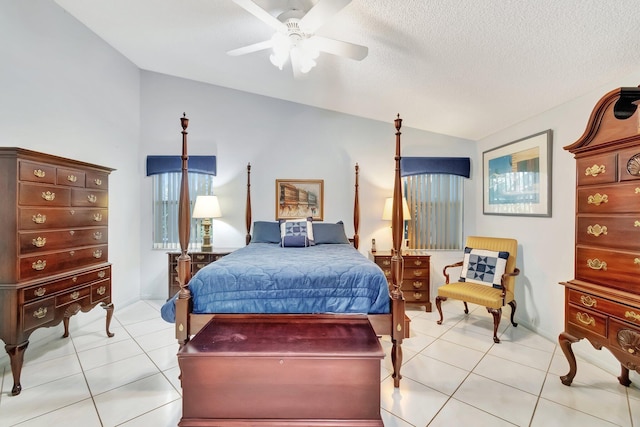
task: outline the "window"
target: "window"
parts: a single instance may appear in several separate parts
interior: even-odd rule
[[[464,178],[470,178],[470,158],[436,157],[407,157],[401,159],[401,174],[403,178],[403,189],[411,215],[406,227],[406,237],[409,241],[409,247],[413,249],[427,249],[458,250],[463,248]]]
[[[456,175],[434,174],[421,174],[403,177],[404,190],[411,215],[411,220],[407,221],[407,238],[409,242],[409,247],[415,249],[461,249],[463,242],[463,194],[464,178]]]
[[[153,249],[180,249],[178,230],[179,197],[181,182],[181,173],[170,172],[153,175]],[[189,172],[188,176],[190,205],[190,212],[192,212],[197,195],[213,194],[213,175]],[[197,245],[202,241],[202,229],[200,221],[192,218],[191,223],[189,250],[197,249]]]
[[[180,192],[182,171],[182,156],[166,156],[160,155],[158,156],[147,156],[147,176],[153,176],[153,248],[173,250],[180,249],[178,230],[179,196]],[[216,156],[188,156],[188,179],[190,203],[190,212],[192,212],[197,195],[204,195],[213,194],[213,178],[216,174]],[[202,242],[202,228],[198,220],[191,219],[190,241],[187,250],[198,249],[196,242]]]

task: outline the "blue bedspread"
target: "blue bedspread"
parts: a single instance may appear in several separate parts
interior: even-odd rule
[[[189,283],[193,301],[193,313],[352,313],[369,314],[390,313],[390,304],[387,280],[381,269],[348,244],[329,244],[300,248],[282,248],[278,244],[252,243],[247,246],[237,250],[200,270],[192,278]],[[175,296],[162,306],[161,312],[163,319],[169,322],[175,322]]]

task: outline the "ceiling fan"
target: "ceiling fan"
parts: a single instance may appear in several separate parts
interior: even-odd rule
[[[363,60],[368,54],[368,47],[347,42],[315,35],[316,31],[332,16],[349,4],[352,0],[320,0],[306,12],[301,8],[292,7],[276,17],[256,4],[253,0],[232,0],[237,4],[276,30],[275,34],[271,39],[228,51],[228,55],[237,56],[268,49],[273,49],[270,59],[275,66],[281,69],[290,58],[295,78],[299,78],[310,71],[316,64],[315,60],[321,51],[327,53],[356,60]]]

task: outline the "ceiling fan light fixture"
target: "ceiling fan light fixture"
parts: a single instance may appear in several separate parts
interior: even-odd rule
[[[298,8],[289,9],[281,13],[276,17],[254,2],[258,0],[232,0],[237,4],[276,30],[271,39],[228,51],[229,55],[236,56],[272,48],[272,52],[269,58],[273,65],[282,70],[285,64],[290,60],[295,78],[307,73],[317,65],[316,61],[321,51],[327,53],[356,60],[363,60],[368,54],[368,47],[315,35],[316,31],[324,24],[327,19],[347,6],[352,0],[315,0],[310,9]]]
[[[284,34],[278,32],[273,35],[272,40],[273,47],[272,49],[272,53],[270,56],[270,60],[273,65],[282,70],[284,65],[288,59],[291,46],[289,38]]]

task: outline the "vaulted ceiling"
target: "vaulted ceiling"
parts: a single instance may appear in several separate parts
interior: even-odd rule
[[[143,70],[148,70],[377,120],[390,121],[400,112],[406,126],[476,140],[571,100],[625,75],[640,70],[640,7],[635,0],[354,0],[322,25],[316,34],[369,47],[368,56],[360,61],[322,53],[317,60],[318,65],[303,79],[294,79],[290,65],[281,71],[270,63],[268,49],[233,58],[227,51],[269,39],[275,30],[230,0],[54,0],[59,5]],[[256,4],[275,16],[291,8],[308,10],[320,0],[255,0]]]

